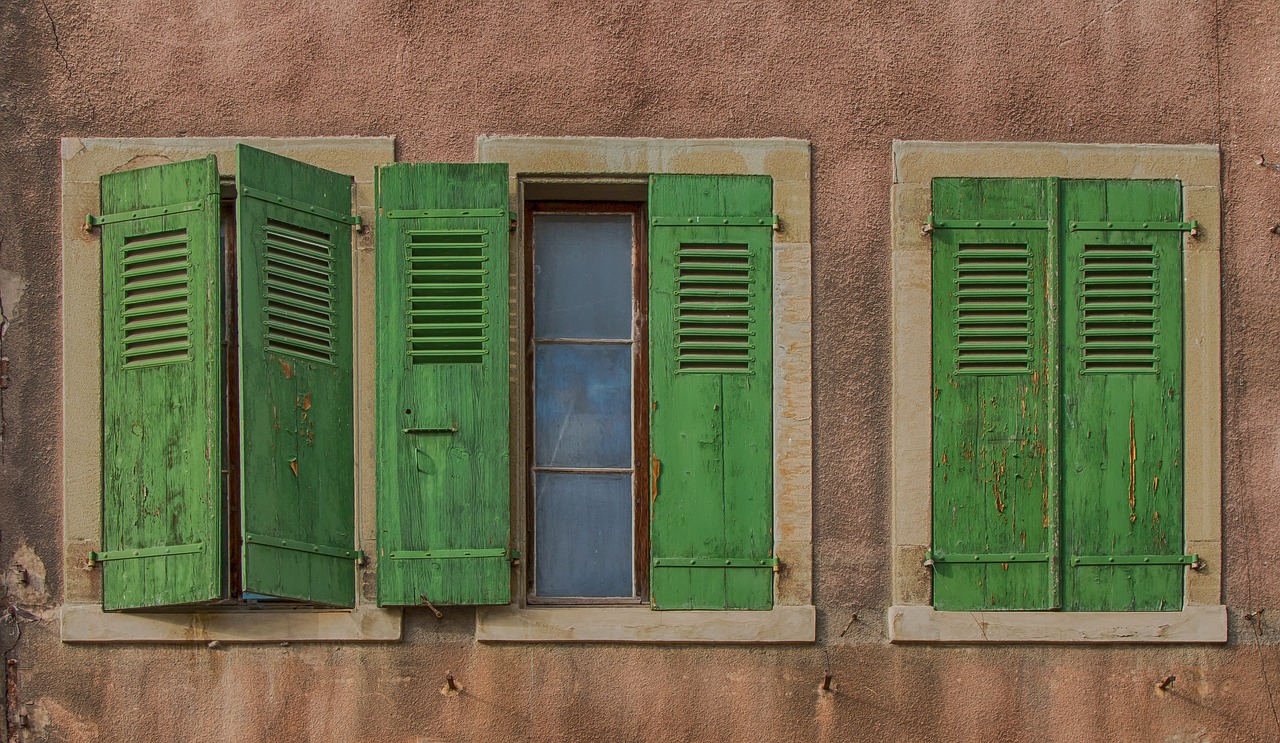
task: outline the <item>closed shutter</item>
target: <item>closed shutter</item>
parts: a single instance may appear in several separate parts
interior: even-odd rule
[[[772,235],[772,180],[764,176],[653,175],[650,181],[650,307],[649,344],[651,411],[651,599],[656,609],[770,609],[773,601],[772,375],[771,289]]]
[[[1176,181],[1095,181],[1063,182],[1065,244],[1063,322],[1063,381],[1064,523],[1066,534],[1065,609],[1078,610],[1181,610],[1184,572],[1183,513],[1183,422],[1180,186]]]
[[[216,161],[210,158],[114,173],[101,177],[101,229],[103,292],[103,551],[94,555],[103,565],[104,609],[111,610],[178,605],[218,599],[222,595],[221,498],[221,285],[219,233],[219,187]]]
[[[241,144],[237,149],[241,472],[243,587],[246,594],[261,594],[344,607],[354,606],[355,593],[353,357],[352,353],[351,178]]]
[[[1057,354],[1050,288],[1056,281],[1052,210],[1044,179],[945,179],[933,181],[933,442],[932,449],[934,606],[940,610],[1047,609],[1058,606],[1058,516],[1056,416]]]
[[[378,604],[505,604],[510,602],[509,535],[510,530],[508,248],[508,172],[505,164],[396,164],[379,168],[377,176],[377,410]]]

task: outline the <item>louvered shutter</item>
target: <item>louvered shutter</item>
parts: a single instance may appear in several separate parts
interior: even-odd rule
[[[355,605],[353,354],[352,350],[351,177],[242,145],[237,148],[237,242],[239,285],[239,419],[241,446],[242,585],[244,592],[346,607]]]
[[[219,189],[217,163],[211,158],[114,173],[101,177],[101,232],[103,291],[103,551],[94,555],[103,565],[104,609],[112,610],[185,604],[218,599],[222,594],[221,499],[221,285],[219,233]]]
[[[653,175],[649,187],[650,232],[649,239],[650,292],[649,323],[651,418],[651,598],[655,609],[770,609],[773,601],[772,375],[771,288],[772,250],[772,180],[766,176]]]
[[[510,527],[508,249],[508,172],[505,164],[395,164],[379,168],[377,178],[377,362],[378,604],[505,604],[510,602],[509,535]]]
[[[1182,233],[1180,185],[1175,181],[1097,181],[1063,182],[1065,248],[1063,320],[1063,415],[1065,564],[1065,609],[1085,611],[1120,610],[1181,610],[1183,583],[1183,424],[1181,258]]]
[[[1051,314],[1052,298],[1045,287],[1056,283],[1056,265],[1050,237],[1055,222],[1044,179],[934,179],[933,184],[933,335],[932,546],[934,606],[940,610],[1046,609],[1058,606],[1058,508],[1055,410],[1057,375],[1056,325]]]

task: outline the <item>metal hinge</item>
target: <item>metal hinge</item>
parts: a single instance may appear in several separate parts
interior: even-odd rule
[[[1050,224],[1047,220],[1022,219],[1012,220],[988,219],[973,220],[953,219],[937,220],[930,212],[926,225],[922,228],[922,232],[929,233],[936,229],[1047,229]]]
[[[1104,556],[1074,556],[1069,559],[1070,566],[1096,566],[1119,565],[1133,566],[1138,565],[1195,565],[1200,561],[1197,554],[1187,554],[1185,555],[1126,555]]]
[[[722,216],[706,217],[708,216],[676,217],[650,216],[650,227],[688,227],[692,226],[723,227],[748,226],[746,227],[768,226],[775,231],[782,229],[778,215],[773,215],[766,217]]]
[[[971,563],[1048,562],[1051,554],[1046,552],[1036,553],[1000,553],[962,554],[958,553],[940,554],[927,552],[925,565],[931,565],[936,563],[953,564]]]
[[[778,557],[764,558],[682,558],[654,558],[651,565],[656,568],[776,568],[781,564]]]
[[[451,218],[484,218],[503,217],[514,218],[507,209],[499,208],[489,208],[487,209],[436,209],[414,210],[389,210],[384,213],[385,217],[391,219]]]
[[[85,231],[90,231],[93,227],[107,224],[151,218],[199,210],[204,206],[204,201],[190,201],[158,207],[99,215],[87,214],[84,227]]]
[[[198,543],[145,548],[115,550],[89,553],[90,563],[164,556],[199,553],[205,549],[203,543]]]
[[[245,542],[301,552],[328,556],[345,559],[361,559],[363,552],[358,550],[341,548],[282,538],[250,533],[245,533]]]
[[[1198,223],[1194,220],[1182,222],[1148,221],[1136,222],[1104,221],[1069,221],[1069,230],[1073,231],[1183,231],[1195,234],[1198,232]]]
[[[243,186],[239,187],[239,196],[275,204],[298,211],[313,214],[337,222],[356,226],[360,225],[360,219],[357,215],[343,213],[257,188]]]
[[[504,548],[487,548],[483,549],[451,549],[429,550],[399,550],[388,552],[388,558],[393,560],[416,559],[446,559],[507,557],[508,551]]]

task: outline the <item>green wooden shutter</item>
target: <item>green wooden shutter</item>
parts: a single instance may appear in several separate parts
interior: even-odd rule
[[[508,172],[505,164],[431,164],[393,164],[377,170],[377,411],[378,601],[380,605],[445,604],[505,604],[510,602],[509,539],[510,535],[508,229]]]
[[[1066,535],[1065,608],[1072,610],[1181,610],[1183,583],[1183,423],[1180,187],[1176,181],[1064,181],[1065,240],[1063,326],[1064,527]]]
[[[1058,509],[1055,409],[1057,377],[1056,326],[1052,313],[1053,295],[1045,290],[1057,281],[1049,182],[1038,179],[934,179],[933,184],[933,420],[932,467],[934,607],[941,610],[1046,609],[1058,606]]]
[[[103,563],[104,609],[111,610],[176,605],[219,599],[223,592],[223,553],[221,545],[222,464],[221,393],[221,284],[219,184],[216,160],[209,158],[114,173],[101,177],[101,232],[103,291],[103,551],[94,556]]]
[[[773,597],[772,378],[771,286],[772,250],[772,180],[765,176],[653,175],[649,185],[650,233],[649,349],[651,408],[651,600],[657,609],[770,609]]]
[[[237,149],[237,245],[239,276],[240,392],[242,585],[244,592],[349,607],[355,600],[354,472],[351,236],[352,178],[240,144]]]

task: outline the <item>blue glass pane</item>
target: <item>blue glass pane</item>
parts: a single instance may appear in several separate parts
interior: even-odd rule
[[[624,214],[575,215],[541,213],[534,217],[534,333],[537,338],[631,339],[632,335],[632,216]]]
[[[536,526],[535,533],[535,593],[544,597],[629,597],[633,595],[632,547],[633,537],[631,474],[538,473],[535,482]]]
[[[624,345],[539,344],[535,352],[535,464],[539,466],[562,467],[613,467],[626,468],[632,466],[631,393],[631,347]]]

